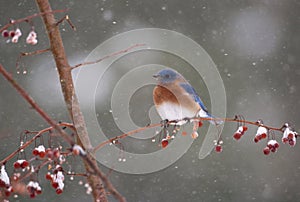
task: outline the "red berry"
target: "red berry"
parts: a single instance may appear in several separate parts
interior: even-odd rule
[[[34,156],[35,156],[39,155],[39,151],[36,149],[35,148],[32,152]]]
[[[37,193],[38,195],[42,193],[42,190],[38,189],[40,190],[37,189],[36,191],[36,195]]]
[[[9,31],[9,35],[10,37],[14,37],[15,35],[15,31]]]
[[[41,151],[39,154],[40,158],[44,158],[46,154],[44,151]]]
[[[0,187],[6,187],[6,186],[5,182],[0,179]]]
[[[168,143],[168,140],[167,139],[163,139],[161,143],[162,147],[163,148],[167,147]]]
[[[52,177],[50,173],[48,172],[45,177],[46,177],[47,180],[52,180]]]
[[[266,156],[267,155],[271,152],[270,151],[269,147],[265,147],[263,150],[263,152]]]
[[[219,153],[222,152],[222,146],[218,144],[218,145],[215,146],[215,151]]]
[[[8,37],[9,36],[9,32],[7,30],[3,30],[2,33],[3,38],[4,37]]]
[[[14,191],[11,185],[10,187],[6,188],[5,192],[5,196],[8,197],[12,194],[11,193],[15,192]]]
[[[247,126],[243,126],[243,131],[247,131],[248,129],[248,127]]]
[[[282,137],[282,142],[285,143],[289,142],[288,141],[288,138],[284,137],[283,139]]]
[[[277,150],[279,148],[279,144],[276,142],[274,145],[274,146]]]
[[[29,162],[25,160],[25,161],[22,162],[21,167],[24,168],[28,167],[29,166]]]
[[[238,133],[236,133],[233,135],[234,139],[239,140],[241,138],[242,134],[237,132]]]
[[[203,124],[200,120],[198,123],[198,127],[202,127]]]
[[[276,153],[276,148],[273,147],[269,150],[274,153],[275,151]]]
[[[30,198],[35,198],[35,193],[33,192],[31,193],[30,194]]]
[[[254,138],[254,142],[257,143],[259,140],[257,136]]]
[[[57,182],[52,182],[52,187],[56,189],[57,187],[58,189],[58,185],[59,186]]]
[[[33,193],[33,187],[31,186],[27,186],[27,191],[31,193],[32,191]]]
[[[288,139],[293,139],[293,136],[295,136],[291,133],[288,134]]]
[[[12,191],[6,190],[5,191],[5,196],[8,197],[11,195]]]
[[[56,148],[53,152],[54,157],[58,158],[60,155],[60,151],[57,149]]]
[[[185,132],[184,130],[182,133],[182,136],[186,136],[187,134],[186,130]]]
[[[295,144],[296,143],[292,140],[289,140],[289,144],[290,146],[294,146]]]
[[[56,193],[59,194],[61,194],[63,191],[60,189],[56,189]]]
[[[262,138],[260,139],[263,139],[267,137],[267,134],[266,133],[262,133],[260,137]]]
[[[16,163],[15,161],[13,165],[15,169],[19,169],[21,166],[21,165],[17,160]]]

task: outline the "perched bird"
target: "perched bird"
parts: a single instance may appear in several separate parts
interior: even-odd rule
[[[172,69],[164,69],[152,76],[158,81],[156,86],[153,91],[153,97],[154,103],[158,113],[163,120],[182,120],[186,118],[205,117],[214,118],[208,112],[201,99],[194,89],[186,80],[181,74]],[[220,124],[216,121],[211,119],[211,123],[216,124]]]

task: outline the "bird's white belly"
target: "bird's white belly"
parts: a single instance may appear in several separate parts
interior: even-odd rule
[[[159,114],[163,120],[167,119],[171,121],[172,120],[181,120],[184,118],[193,118],[197,113],[197,112],[187,109],[173,103],[164,103],[156,107]]]

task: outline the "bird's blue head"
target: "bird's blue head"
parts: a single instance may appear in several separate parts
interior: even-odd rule
[[[181,78],[181,75],[175,71],[171,69],[164,69],[160,71],[156,74],[152,76],[159,81],[161,83],[165,84],[175,81],[177,79]]]

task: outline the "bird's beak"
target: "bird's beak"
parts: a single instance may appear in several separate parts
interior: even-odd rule
[[[152,78],[158,79],[159,75],[158,74],[156,74],[152,76],[154,77]]]

